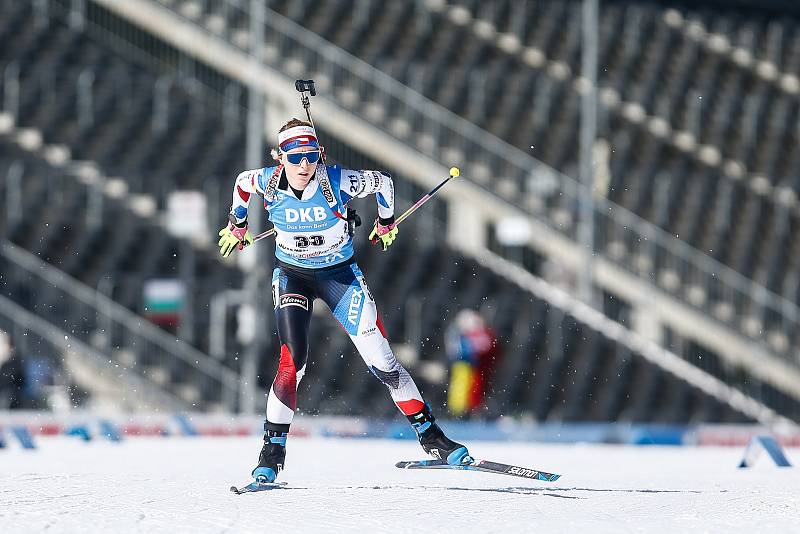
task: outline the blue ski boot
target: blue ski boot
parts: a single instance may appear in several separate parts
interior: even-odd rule
[[[436,422],[429,408],[426,404],[422,411],[416,414],[407,417],[415,431],[422,447],[426,453],[438,459],[446,461],[449,465],[459,465],[465,463],[470,463],[472,460],[467,449],[464,445],[450,440],[443,432]]]
[[[266,430],[264,437],[264,444],[260,454],[258,466],[253,470],[252,475],[258,483],[269,483],[274,482],[278,474],[283,468],[285,460],[286,450],[285,448],[288,431],[284,432],[277,430]]]

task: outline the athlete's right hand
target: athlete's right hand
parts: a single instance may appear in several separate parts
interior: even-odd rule
[[[253,245],[253,238],[246,224],[242,227],[238,227],[229,222],[229,225],[220,230],[218,234],[220,237],[218,244],[220,248],[220,254],[224,257],[228,257],[236,247],[241,251],[246,244]]]

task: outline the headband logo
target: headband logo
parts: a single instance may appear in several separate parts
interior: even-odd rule
[[[302,125],[290,128],[278,134],[278,139],[281,150],[285,151],[290,150],[299,146],[311,146],[318,147],[316,132],[312,127]]]

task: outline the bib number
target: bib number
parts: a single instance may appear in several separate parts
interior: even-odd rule
[[[324,236],[320,235],[313,235],[309,236],[294,236],[295,244],[296,248],[307,248],[310,246],[322,246],[325,241]]]

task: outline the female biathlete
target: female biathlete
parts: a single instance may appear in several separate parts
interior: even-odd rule
[[[275,266],[272,279],[272,295],[280,347],[279,367],[267,399],[264,442],[253,476],[260,481],[273,482],[285,464],[287,437],[297,403],[297,388],[304,373],[308,354],[308,334],[314,299],[323,300],[346,331],[372,373],[386,385],[395,404],[408,419],[426,453],[455,465],[469,460],[468,449],[445,436],[406,369],[397,361],[390,347],[373,298],[354,258],[352,235],[347,218],[347,204],[352,199],[374,194],[377,200],[378,218],[369,239],[379,239],[384,251],[395,241],[398,231],[394,223],[394,190],[391,176],[378,171],[355,171],[319,164],[322,154],[315,130],[309,122],[292,119],[278,133],[279,148],[272,153],[280,165],[242,172],[236,179],[228,225],[219,232],[220,253],[227,258],[233,250],[254,242],[247,225],[249,196],[256,194],[261,197],[276,231]]]

